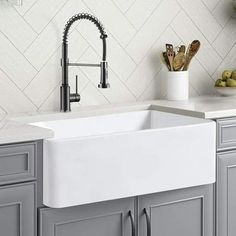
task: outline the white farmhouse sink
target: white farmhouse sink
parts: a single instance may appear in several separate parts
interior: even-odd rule
[[[170,190],[211,183],[215,182],[215,122],[167,113],[148,110],[109,115],[34,123],[34,125],[52,129],[55,133],[55,137],[44,141],[44,204],[50,207],[59,208],[145,194]]]

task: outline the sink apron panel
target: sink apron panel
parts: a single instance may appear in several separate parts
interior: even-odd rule
[[[113,135],[97,136],[86,138],[78,138],[50,140],[44,140],[44,204],[50,207],[59,208],[127,197],[171,190],[199,185],[209,184],[215,182],[215,122],[206,123],[186,126],[149,130],[145,130],[137,132],[123,133]]]

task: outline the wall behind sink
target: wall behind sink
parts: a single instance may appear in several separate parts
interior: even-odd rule
[[[102,21],[106,28],[109,36],[108,41],[108,59],[110,67],[109,76],[112,89],[104,90],[96,89],[99,78],[99,70],[92,68],[81,69],[73,68],[70,72],[70,81],[74,90],[74,78],[77,73],[80,79],[80,88],[82,99],[80,105],[94,105],[99,104],[129,102],[139,100],[146,100],[165,97],[166,92],[165,85],[164,68],[161,63],[159,55],[167,41],[177,45],[182,42],[188,43],[196,38],[202,41],[201,51],[191,66],[191,96],[210,94],[214,93],[213,83],[220,75],[222,69],[235,67],[236,51],[236,21],[232,16],[232,8],[229,0],[107,0],[23,0],[23,6],[13,7],[5,0],[0,0],[0,113],[19,113],[23,112],[57,110],[59,106],[59,88],[61,77],[60,65],[62,32],[66,20],[74,14],[80,12],[89,12],[94,14]],[[100,62],[101,42],[96,27],[90,23],[82,22],[74,27],[70,35],[70,60],[84,62]]]

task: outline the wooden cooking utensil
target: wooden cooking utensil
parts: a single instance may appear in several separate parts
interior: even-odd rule
[[[185,55],[186,50],[186,46],[185,45],[181,45],[179,48],[178,53],[179,53],[183,52]]]
[[[182,52],[178,52],[178,53],[175,57],[173,61],[173,67],[175,71],[181,71],[184,66],[186,62],[186,60],[185,53],[181,51]]]
[[[170,71],[171,69],[169,62],[169,60],[167,56],[167,53],[165,52],[162,53],[163,59],[166,65],[168,70]]]
[[[186,62],[184,66],[183,70],[186,71],[189,69],[189,66],[193,57],[196,55],[200,48],[201,44],[199,40],[194,40],[190,45],[187,51],[186,58]]]
[[[173,71],[173,60],[175,55],[174,52],[173,45],[171,44],[166,44],[166,51],[169,62],[170,67],[170,71]]]

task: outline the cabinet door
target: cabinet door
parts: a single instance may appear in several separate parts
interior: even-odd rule
[[[217,236],[235,236],[236,234],[236,151],[219,154],[217,158],[218,162],[217,185],[217,198],[216,196],[217,201],[217,205],[216,209],[217,213]]]
[[[35,235],[35,212],[36,214],[34,198],[35,200],[35,186],[33,182],[29,184],[22,184],[9,186],[0,188],[0,235],[5,236],[31,236]]]
[[[128,199],[124,199],[112,201],[103,202],[99,203],[67,208],[59,209],[44,208],[40,209],[40,236],[98,236],[132,236],[131,218],[128,211],[131,211],[134,215],[134,201],[133,197]]]
[[[139,235],[142,236],[203,236],[213,236],[213,186],[200,186],[202,187],[197,187],[160,193],[143,196],[139,197]]]

